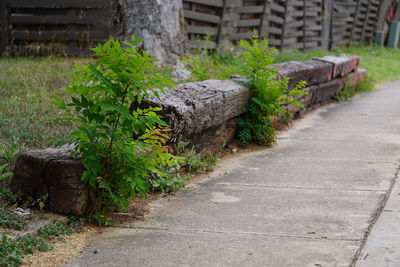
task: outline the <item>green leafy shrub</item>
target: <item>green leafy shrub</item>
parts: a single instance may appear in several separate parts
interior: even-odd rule
[[[18,246],[6,233],[2,233],[2,235],[0,243],[0,266],[18,266],[23,263],[22,262],[22,257],[20,248]]]
[[[56,222],[50,225],[44,226],[38,230],[38,233],[40,237],[47,239],[58,239],[63,236],[71,234],[74,232],[74,229],[66,224],[62,222]]]
[[[66,224],[61,222],[56,222],[51,225],[45,226],[38,230],[38,235],[33,236],[29,235],[21,237],[15,240],[9,237],[7,233],[3,233],[0,242],[0,266],[20,266],[23,262],[23,256],[27,254],[33,254],[39,251],[50,251],[53,247],[51,243],[52,240],[64,240],[65,236],[73,233],[74,229]]]
[[[8,178],[12,176],[12,173],[8,172],[5,171],[7,167],[7,165],[0,165],[0,181]]]
[[[367,76],[364,80],[360,82],[355,86],[349,86],[349,84],[347,80],[345,82],[343,87],[335,97],[336,100],[340,102],[348,101],[349,100],[357,94],[359,93],[370,92],[376,90],[376,88],[375,84],[370,77],[371,76]]]
[[[9,188],[0,188],[0,206],[11,205],[15,204],[20,198],[20,195],[12,192]]]
[[[28,235],[20,238],[16,241],[21,250],[21,253],[25,255],[26,254],[33,254],[37,251],[42,251],[40,252],[52,250],[50,249],[54,248],[51,245],[45,238],[41,237],[36,237]]]
[[[15,213],[12,208],[5,206],[1,207],[0,208],[0,226],[1,226],[12,229],[18,230],[22,230],[26,225],[26,223],[23,217]]]
[[[288,89],[288,78],[277,79],[278,73],[274,68],[268,67],[274,63],[273,54],[277,51],[273,48],[269,48],[267,40],[259,40],[256,35],[248,41],[244,40],[239,42],[240,46],[245,50],[241,55],[243,62],[243,68],[242,73],[251,80],[248,85],[252,91],[252,95],[249,101],[246,105],[244,114],[238,120],[238,136],[243,146],[253,142],[263,145],[269,145],[275,142],[276,135],[275,128],[278,121],[282,120],[287,121],[291,116],[286,107],[290,105],[302,106],[296,99],[306,93],[300,89],[306,85],[301,82],[298,87],[290,91]]]
[[[186,169],[189,173],[196,174],[194,173],[208,172],[212,171],[214,168],[218,159],[219,158],[215,155],[204,156],[196,152],[196,151],[193,147],[189,147],[190,143],[182,140],[175,143],[174,148],[176,154],[184,157],[185,160],[182,164],[182,168]]]
[[[19,194],[13,193],[10,189],[6,188],[0,188],[0,226],[8,228],[17,230],[21,230],[25,227],[26,223],[23,217],[19,215],[14,212],[16,204],[20,199]]]
[[[67,104],[58,100],[58,105],[64,109],[78,127],[72,132],[71,141],[76,147],[76,154],[81,157],[81,161],[85,168],[82,179],[87,186],[96,193],[97,197],[92,214],[99,223],[106,224],[105,214],[106,208],[111,206],[121,209],[128,209],[128,200],[137,196],[145,197],[148,191],[160,184],[171,185],[173,191],[178,187],[176,181],[169,184],[168,180],[176,178],[176,167],[182,159],[169,153],[165,145],[167,138],[167,125],[156,112],[162,109],[155,107],[139,108],[143,97],[153,94],[158,97],[159,93],[174,85],[166,77],[166,73],[160,73],[153,64],[155,60],[148,56],[145,51],[138,51],[137,46],[141,42],[132,37],[132,42],[127,42],[123,48],[118,40],[111,39],[104,44],[92,49],[97,59],[97,65],[78,66],[68,91],[72,95],[72,103]]]

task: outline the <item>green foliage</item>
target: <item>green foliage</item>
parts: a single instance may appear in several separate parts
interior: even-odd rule
[[[182,166],[185,169],[190,173],[194,173],[209,172],[213,170],[215,166],[218,159],[216,155],[205,156],[198,154],[193,147],[189,147],[190,143],[180,140],[174,146],[176,154],[181,156],[185,158],[185,160]]]
[[[277,79],[278,73],[274,68],[268,67],[274,63],[273,54],[277,51],[273,48],[269,48],[267,40],[259,40],[256,35],[249,41],[243,40],[239,42],[240,46],[246,50],[242,54],[244,75],[250,79],[248,86],[252,89],[252,95],[245,107],[245,112],[238,120],[238,136],[242,145],[244,145],[255,142],[261,145],[270,145],[275,142],[276,135],[275,130],[276,124],[281,120],[286,121],[290,119],[291,115],[286,106],[293,105],[302,106],[296,99],[306,93],[300,89],[306,85],[303,81],[294,90],[288,91],[288,78]]]
[[[145,197],[152,188],[171,186],[170,190],[175,190],[178,186],[177,180],[166,182],[175,176],[174,166],[178,166],[182,158],[170,154],[165,146],[168,129],[164,129],[167,125],[157,113],[162,109],[154,107],[139,108],[143,97],[147,97],[153,94],[158,98],[160,92],[173,86],[163,73],[159,73],[154,65],[154,60],[144,51],[138,51],[137,46],[141,41],[132,37],[132,42],[126,42],[123,48],[118,40],[111,39],[104,44],[92,49],[97,59],[97,65],[78,66],[68,89],[68,94],[73,94],[71,103],[67,104],[62,101],[58,101],[59,107],[64,108],[71,119],[79,127],[72,132],[71,142],[76,148],[76,154],[81,157],[81,161],[85,168],[82,179],[85,184],[98,195],[94,208],[95,218],[101,224],[108,223],[104,216],[106,207],[112,206],[122,209],[128,209],[128,200],[137,196]]]
[[[0,180],[3,180],[12,176],[12,173],[8,172],[5,171],[7,167],[6,163],[5,165],[0,165]]]
[[[38,233],[40,237],[47,239],[59,239],[66,235],[72,234],[75,230],[63,222],[55,222],[55,223],[43,227],[38,230]]]
[[[366,78],[355,86],[350,86],[347,80],[345,82],[343,87],[335,97],[337,101],[342,102],[350,100],[354,96],[359,93],[370,92],[376,90],[375,85],[375,84],[369,76],[366,77]]]
[[[0,188],[0,206],[11,205],[15,204],[19,199],[20,198],[19,194],[16,194],[12,192],[9,188]]]
[[[22,255],[20,248],[19,248],[17,243],[13,242],[13,241],[6,233],[2,233],[2,235],[0,245],[0,266],[18,266],[23,263],[22,262]]]
[[[213,51],[209,51],[205,50],[197,50],[193,51],[181,60],[188,65],[190,70],[192,73],[192,79],[196,81],[201,81],[209,79],[228,79],[235,74],[241,74],[240,62],[237,57],[229,56],[222,53],[218,53]]]
[[[19,200],[19,195],[14,193],[9,189],[5,188],[1,188],[0,191],[0,226],[8,228],[17,230],[21,230],[25,227],[26,223],[23,217],[15,213],[15,208],[16,204]]]
[[[36,237],[28,235],[20,238],[17,241],[18,246],[22,249],[22,254],[33,254],[37,251],[42,251],[40,252],[52,250],[52,245],[48,242],[46,238],[40,236],[36,236]]]
[[[2,226],[8,228],[17,230],[21,230],[25,227],[26,223],[23,217],[15,213],[13,208],[5,206],[1,207],[0,208],[0,226]]]
[[[54,224],[42,227],[38,231],[38,235],[35,236],[29,235],[21,237],[16,240],[14,240],[7,235],[7,233],[2,233],[2,237],[0,243],[0,266],[20,266],[23,262],[23,256],[27,254],[33,254],[39,251],[47,251],[53,248],[50,241],[55,240],[64,240],[64,236],[68,235],[74,232],[74,229],[64,223],[60,222],[55,222]]]

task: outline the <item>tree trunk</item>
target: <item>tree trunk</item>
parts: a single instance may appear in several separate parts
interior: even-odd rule
[[[176,64],[179,57],[184,53],[185,47],[184,20],[183,15],[182,0],[119,0],[119,4],[121,5],[122,19],[124,26],[124,30],[122,35],[124,40],[129,40],[132,34],[143,39],[143,48],[153,57],[157,59],[161,63]]]

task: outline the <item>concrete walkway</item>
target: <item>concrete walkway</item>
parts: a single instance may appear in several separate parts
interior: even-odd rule
[[[190,189],[156,203],[144,222],[138,222],[126,227],[114,228],[97,237],[82,255],[67,266],[311,266],[349,266],[357,264],[361,266],[399,266],[400,254],[400,190],[396,182],[400,156],[400,82],[385,85],[382,90],[357,97],[352,101],[323,108],[299,121],[288,131],[281,134],[277,145],[273,148],[223,161],[216,171],[207,178],[191,185]]]

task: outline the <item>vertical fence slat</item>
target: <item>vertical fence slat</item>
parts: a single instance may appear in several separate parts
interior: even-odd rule
[[[392,1],[390,0],[383,0],[381,3],[379,11],[379,15],[377,25],[377,30],[379,31],[383,31],[386,22],[386,18]]]
[[[367,10],[364,20],[362,28],[362,30],[360,42],[361,44],[364,40],[365,42],[365,33],[368,20],[368,14],[370,9],[371,3],[371,2],[372,1],[368,0]]]
[[[1,40],[0,47],[0,55],[4,55],[6,54],[9,41],[8,16],[9,16],[8,7],[8,2],[7,0],[3,0],[1,1],[0,2],[0,16],[1,20],[0,31],[0,36]]]
[[[224,24],[228,23],[228,13],[229,15],[228,4],[229,4],[227,0],[224,0],[222,10],[221,17],[218,29],[218,34],[216,39],[218,48],[221,48],[225,46],[227,41],[229,40],[229,36],[227,36],[227,32],[226,25]]]
[[[284,20],[282,26],[282,31],[281,35],[280,44],[279,50],[282,51],[284,48],[284,43],[286,32],[286,23],[288,14],[288,6],[290,5],[291,1],[292,0],[287,0],[286,5],[284,7]]]
[[[224,49],[228,44],[229,46],[230,42],[231,37],[235,32],[236,27],[235,23],[239,20],[239,15],[237,11],[238,8],[241,4],[241,0],[224,0],[223,10],[222,13],[219,27],[218,40],[218,44],[217,44],[219,49]]]
[[[357,3],[355,13],[355,17],[354,15],[352,26],[350,40],[350,45],[353,45],[353,41],[357,41],[358,40],[354,40],[356,27],[357,21],[358,23],[360,9],[361,1],[363,0],[357,0]]]
[[[323,16],[322,29],[323,27],[322,34],[322,48],[326,50],[330,50],[331,49],[332,33],[332,29],[333,9],[333,0],[324,0],[323,12]]]
[[[264,5],[263,13],[261,18],[261,22],[259,30],[259,37],[261,38],[268,39],[269,37],[269,23],[268,19],[270,15],[271,17],[271,9],[272,1],[270,0],[265,0]]]
[[[306,28],[306,23],[307,13],[306,15],[307,9],[307,1],[304,0],[303,3],[303,16],[302,37],[302,49],[305,50],[306,48],[306,39],[307,35]]]
[[[400,3],[398,3],[396,7],[395,16],[394,15],[395,21],[400,21]]]

